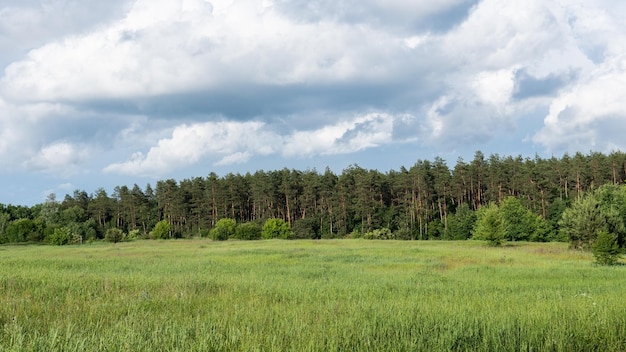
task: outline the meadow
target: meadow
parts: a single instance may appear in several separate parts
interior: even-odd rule
[[[215,242],[201,239],[170,241],[140,241],[114,244],[98,243],[75,246],[0,246],[0,351],[568,351],[626,351],[626,266],[603,267],[594,265],[590,253],[569,250],[565,243],[516,243],[493,249],[480,242],[328,240],[316,241],[237,241]]]

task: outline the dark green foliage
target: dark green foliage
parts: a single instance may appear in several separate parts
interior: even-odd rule
[[[264,224],[262,232],[262,237],[265,239],[291,239],[293,234],[288,224],[283,219],[272,218],[267,220]]]
[[[427,236],[426,234],[426,239],[436,240],[441,239],[444,237],[445,232],[444,225],[439,219],[436,219],[430,222],[429,222],[427,227],[426,230]]]
[[[626,215],[626,186],[603,186],[583,198],[564,211],[561,221],[559,223],[561,233],[569,239],[572,248],[590,250],[599,233],[604,231],[615,235],[618,247],[623,247],[626,230],[624,219]]]
[[[124,234],[122,230],[117,228],[109,228],[105,233],[105,240],[109,242],[115,243],[120,242],[124,239]]]
[[[546,242],[555,241],[566,242],[568,239],[560,239],[554,229],[548,221],[544,220],[541,216],[534,215],[534,231],[531,235],[529,239],[530,241],[539,242]]]
[[[536,216],[524,207],[520,201],[520,200],[514,197],[507,197],[498,208],[502,218],[505,231],[504,238],[509,241],[526,241],[534,234],[536,227]]]
[[[608,232],[603,230],[598,232],[596,241],[593,245],[593,255],[597,264],[602,265],[614,265],[617,261],[620,255],[620,250],[617,241],[617,236]]]
[[[552,228],[558,228],[558,223],[561,218],[563,213],[568,206],[567,202],[564,200],[559,198],[555,198],[550,204],[547,208],[546,220]],[[568,239],[564,237],[563,241],[568,241]]]
[[[235,234],[234,238],[242,240],[257,240],[261,239],[262,227],[256,223],[252,222],[246,222],[237,226],[235,230]]]
[[[97,238],[97,229],[98,229],[96,221],[92,218],[91,218],[81,224],[81,231],[82,231],[81,235],[83,238],[83,240],[93,240]]]
[[[606,220],[600,209],[598,201],[592,197],[587,197],[580,201],[575,203],[572,207],[565,210],[559,223],[561,234],[569,239],[571,247],[577,249],[589,249],[596,237],[598,232],[606,227]]]
[[[548,222],[541,217],[533,213],[525,207],[518,198],[512,197],[507,197],[502,203],[499,208],[499,212],[503,222],[505,230],[505,239],[511,241],[528,241],[547,242],[555,239],[554,231]]]
[[[214,228],[209,232],[209,237],[215,241],[223,241],[227,240],[231,237],[234,237],[237,225],[235,221],[231,219],[225,218],[219,220],[216,224]]]
[[[40,240],[43,235],[42,223],[26,218],[21,218],[16,220],[9,224],[5,230],[5,234],[6,242],[15,243],[24,242],[32,240]]]
[[[292,229],[293,235],[293,239],[319,239],[317,222],[313,219],[301,219],[294,222]]]
[[[152,231],[152,237],[156,239],[166,239],[170,238],[170,224],[166,221],[168,220],[162,220],[158,222],[157,222]]]
[[[476,221],[476,213],[470,209],[468,204],[464,203],[457,207],[456,212],[452,215],[448,217],[448,227],[444,234],[444,239],[455,240],[465,240],[471,237],[471,232]]]
[[[6,230],[10,224],[10,215],[6,213],[0,213],[0,244],[6,243],[9,242],[8,238],[6,235]]]
[[[414,235],[409,228],[403,227],[393,232],[393,236],[395,239],[402,240],[412,240],[414,237]]]
[[[77,206],[73,206],[72,208],[66,209],[61,212],[60,221],[65,224],[74,222],[75,223],[81,223],[86,221],[86,216],[85,211],[81,208]]]
[[[587,193],[593,193],[600,207],[597,222],[592,221],[588,229],[604,221],[607,232],[616,234],[618,246],[625,247],[626,231],[620,229],[626,221],[626,196],[619,185],[626,181],[626,153],[617,152],[607,156],[599,153],[565,155],[560,159],[529,158],[493,155],[487,156],[478,150],[469,163],[460,158],[452,168],[443,159],[417,160],[411,167],[383,172],[351,165],[337,175],[327,168],[323,173],[312,170],[301,171],[287,169],[241,174],[230,174],[220,177],[216,174],[178,181],[171,179],[158,181],[154,190],[149,184],[143,189],[136,185],[115,187],[110,195],[102,188],[91,194],[78,190],[65,196],[61,203],[53,193],[42,203],[32,207],[0,205],[0,243],[15,242],[38,242],[51,237],[56,228],[68,227],[73,237],[87,239],[103,239],[107,228],[118,228],[125,233],[136,230],[146,238],[160,220],[167,221],[167,231],[152,233],[153,238],[206,237],[220,219],[229,218],[238,223],[254,222],[262,225],[268,219],[279,218],[292,227],[293,238],[332,238],[359,237],[376,229],[389,228],[397,239],[467,239],[475,225],[477,210],[491,203],[500,204],[506,239],[514,241],[537,241],[572,240],[573,246],[590,248],[590,239],[596,238],[595,229],[583,234],[570,229],[560,230],[562,223],[566,228],[572,223],[571,214],[561,217],[569,205],[581,201]],[[26,223],[22,219],[31,220],[34,230],[24,230]]]
[[[607,215],[607,229],[609,233],[613,233],[617,236],[616,240],[619,247],[622,248],[626,247],[626,186],[608,185],[603,185],[592,193],[598,200],[604,213]]]

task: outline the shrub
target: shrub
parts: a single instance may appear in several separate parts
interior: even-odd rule
[[[456,212],[448,217],[448,226],[444,233],[444,239],[455,240],[465,240],[471,237],[471,233],[476,221],[476,216],[475,212],[471,210],[468,204],[463,203],[457,207]]]
[[[70,242],[71,236],[70,229],[66,227],[62,227],[54,229],[53,233],[48,238],[48,242],[54,245],[65,245],[69,243]]]
[[[363,236],[364,239],[381,240],[395,239],[390,229],[386,228],[380,228],[382,229],[378,229],[365,233]]]
[[[286,239],[292,239],[292,232],[288,224],[284,220],[275,218],[271,218],[266,221],[263,227],[262,234],[263,239],[271,239],[275,238]]]
[[[214,228],[209,232],[209,237],[215,241],[221,241],[228,240],[229,237],[234,237],[235,233],[236,226],[236,222],[233,220],[228,218],[224,218],[219,220],[216,224]]]
[[[487,240],[490,246],[500,246],[505,236],[505,228],[497,206],[492,203],[488,207],[484,207],[479,210],[476,223],[472,233],[472,239]]]
[[[593,255],[597,264],[602,265],[614,265],[617,261],[620,255],[619,247],[617,241],[617,236],[606,231],[599,231],[597,235],[597,239],[593,246]]]
[[[243,240],[256,240],[261,239],[262,227],[254,222],[249,222],[240,224],[236,227],[235,232],[235,238]]]
[[[166,239],[170,237],[170,226],[167,220],[160,220],[155,226],[152,231],[152,237],[156,239]]]
[[[107,230],[105,234],[105,240],[109,242],[116,243],[122,241],[124,238],[124,234],[122,230],[117,228],[111,228]]]
[[[407,227],[403,227],[398,229],[393,233],[393,237],[396,239],[401,240],[411,240],[413,239],[413,235],[412,231],[408,228]]]
[[[293,232],[293,237],[296,239],[319,239],[318,233],[318,229],[317,222],[313,219],[301,219],[294,222],[292,230]]]
[[[356,239],[359,238],[363,238],[363,233],[357,229],[356,228],[349,234],[348,234],[347,238],[352,238]]]
[[[129,241],[133,241],[140,237],[140,232],[138,229],[134,229],[134,230],[129,231],[124,240]]]

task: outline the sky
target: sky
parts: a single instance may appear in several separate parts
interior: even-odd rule
[[[441,0],[435,1],[377,0],[0,0],[0,204],[31,205],[43,202],[48,194],[55,193],[59,199],[79,189],[91,194],[101,187],[111,193],[115,186],[155,184],[159,179],[177,179],[281,169],[323,170],[327,167],[338,173],[352,164],[385,172],[439,156],[453,165],[459,157],[471,161],[475,153],[551,157],[566,153],[626,151],[626,2],[619,0]]]

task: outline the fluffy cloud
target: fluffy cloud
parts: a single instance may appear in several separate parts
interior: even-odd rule
[[[27,58],[8,66],[0,86],[4,95],[16,101],[49,100],[73,101],[105,99],[118,99],[169,94],[250,84],[263,85],[283,85],[307,83],[338,82],[345,80],[388,80],[396,67],[389,59],[402,54],[400,45],[387,33],[368,27],[350,26],[331,22],[297,23],[252,0],[223,4],[218,1],[215,6],[202,0],[167,1],[137,0],[125,18],[105,28],[83,35],[72,36],[46,45],[29,53]]]
[[[174,128],[171,137],[162,139],[144,155],[140,152],[135,153],[128,162],[111,164],[105,168],[105,172],[113,172],[127,174],[152,175],[159,175],[177,168],[192,165],[204,158],[212,156],[222,157],[222,164],[229,161],[234,162],[241,160],[243,153],[253,150],[255,154],[269,154],[274,152],[275,148],[274,144],[277,136],[270,132],[264,131],[264,124],[257,122],[207,122],[190,125],[184,125]]]
[[[247,163],[256,156],[306,158],[353,153],[394,143],[412,143],[409,148],[423,146],[439,150],[478,149],[487,141],[511,135],[530,118],[535,125],[544,124],[525,149],[541,148],[553,152],[624,147],[617,133],[626,113],[619,96],[625,85],[624,53],[626,49],[625,5],[609,0],[588,3],[572,0],[510,2],[506,0],[448,0],[429,3],[404,1],[256,0],[119,0],[107,5],[72,0],[44,2],[50,7],[26,6],[16,1],[0,8],[0,43],[10,43],[11,55],[0,54],[0,62],[9,60],[0,81],[0,161],[20,169],[62,172],[87,162],[96,151],[105,154],[98,168],[114,174],[157,175],[207,162],[222,166]],[[36,34],[21,47],[13,34],[44,24],[51,34]],[[80,21],[51,20],[64,3]]]
[[[0,96],[0,159],[7,169],[33,169],[55,172],[75,164],[81,160],[74,149],[67,143],[54,142],[49,139],[54,138],[54,134],[46,135],[46,131],[41,129],[38,125],[46,125],[46,120],[49,115],[67,113],[68,109],[60,104],[40,103],[23,106],[16,106],[5,101]]]
[[[65,142],[56,142],[43,147],[30,159],[24,161],[24,165],[27,169],[31,169],[64,175],[69,175],[78,171],[79,165],[83,163],[87,157],[88,153],[85,146],[75,145]]]
[[[162,139],[144,155],[140,152],[135,153],[128,161],[107,166],[104,171],[115,173],[145,175],[161,175],[177,168],[191,165],[204,160],[213,160],[216,166],[248,162],[251,157],[277,155],[300,158],[322,155],[346,154],[391,143],[394,121],[394,117],[390,115],[372,113],[310,131],[295,131],[287,135],[279,134],[271,130],[271,126],[258,122],[209,122],[178,126],[172,132],[170,137]]]
[[[25,53],[50,41],[64,36],[83,33],[98,27],[123,13],[126,3],[130,0],[110,0],[106,1],[88,0],[43,1],[32,0],[4,0],[0,6],[0,47],[4,48],[0,54],[0,68],[14,60],[20,59]]]
[[[549,112],[544,121],[544,128],[535,135],[534,141],[543,145],[552,151],[592,149],[607,152],[618,149],[626,151],[626,144],[623,140],[623,132],[626,128],[626,102],[623,97],[623,93],[626,89],[626,56],[622,56],[605,63],[590,75],[585,82],[581,82],[567,91],[562,93],[551,103]]]

